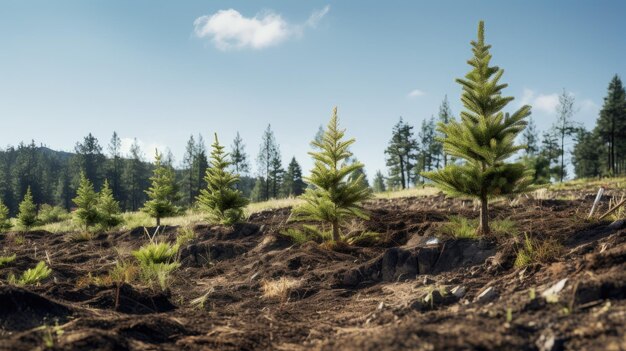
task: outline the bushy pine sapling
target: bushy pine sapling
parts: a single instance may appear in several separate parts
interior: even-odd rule
[[[74,204],[78,207],[74,213],[75,220],[79,223],[85,226],[85,231],[88,231],[90,227],[98,223],[99,215],[97,206],[98,204],[98,196],[94,189],[93,184],[87,178],[83,172],[81,172],[79,186],[77,190],[77,195],[73,200]]]
[[[25,229],[29,229],[37,223],[37,208],[33,201],[33,198],[30,186],[29,186],[25,195],[22,201],[19,205],[19,212],[17,218],[19,225]]]
[[[346,131],[338,128],[337,108],[335,107],[330,121],[320,140],[316,140],[311,143],[317,152],[309,152],[315,162],[310,177],[305,178],[305,182],[311,185],[300,198],[304,200],[304,204],[298,206],[292,211],[294,220],[307,220],[320,221],[331,225],[333,241],[341,241],[341,226],[348,218],[357,217],[364,219],[369,218],[359,203],[371,197],[371,190],[365,184],[362,173],[359,177],[350,177],[364,167],[362,163],[356,162],[351,163],[347,162],[352,155],[348,148],[355,142],[355,139],[343,140]]]
[[[103,227],[108,229],[117,225],[121,223],[120,209],[119,202],[114,199],[112,190],[109,185],[108,180],[105,179],[103,186],[98,196],[98,201],[97,208],[99,215],[99,222]]]
[[[480,21],[478,31],[478,40],[472,42],[474,57],[467,62],[473,69],[462,79],[456,79],[463,89],[461,100],[466,110],[461,113],[461,121],[451,121],[446,124],[439,123],[438,129],[445,136],[441,138],[446,154],[466,160],[464,164],[450,164],[440,170],[422,173],[423,176],[430,179],[443,190],[451,194],[478,198],[481,203],[478,233],[489,234],[488,211],[488,200],[493,197],[519,193],[526,190],[532,176],[522,163],[506,163],[507,159],[518,151],[524,149],[525,145],[514,145],[515,138],[526,126],[525,118],[530,115],[530,106],[523,106],[511,115],[501,111],[514,97],[501,97],[501,90],[508,86],[499,82],[504,70],[490,65],[491,55],[489,51],[491,46],[484,43],[484,23]]]
[[[207,187],[201,190],[200,194],[197,198],[200,209],[206,213],[209,220],[223,224],[230,225],[242,220],[244,208],[248,205],[248,201],[239,190],[235,188],[236,184],[239,180],[239,175],[227,171],[232,163],[227,159],[229,155],[224,152],[224,147],[219,144],[217,134],[215,134],[215,140],[213,144],[210,159],[210,166],[206,171],[205,180]]]
[[[157,220],[155,225],[160,226],[160,222],[161,218],[172,216],[178,212],[178,208],[174,204],[179,199],[178,190],[175,181],[175,175],[173,169],[162,163],[162,156],[157,149],[155,156],[155,166],[152,177],[150,177],[151,185],[148,190],[145,191],[150,200],[145,203],[142,210]]]
[[[9,230],[12,226],[9,216],[9,210],[7,206],[0,200],[0,232],[3,232]]]

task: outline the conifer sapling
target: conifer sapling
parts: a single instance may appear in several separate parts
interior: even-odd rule
[[[2,232],[10,229],[12,226],[9,216],[9,210],[7,206],[0,200],[0,232]]]
[[[112,190],[109,185],[108,180],[105,179],[103,186],[99,193],[98,200],[97,208],[99,215],[99,221],[103,227],[108,228],[113,227],[117,225],[121,222],[120,213],[120,209],[119,202],[114,199]]]
[[[145,203],[142,211],[146,212],[152,217],[156,219],[156,225],[160,227],[160,222],[161,218],[168,217],[176,214],[178,210],[174,204],[179,197],[175,181],[175,175],[173,169],[163,164],[161,160],[162,154],[156,150],[155,155],[155,167],[151,178],[150,176],[151,186],[145,191],[150,200]]]
[[[30,186],[29,185],[22,201],[19,205],[19,212],[17,218],[18,222],[23,228],[28,229],[35,225],[37,221],[37,208],[33,201],[33,198]]]
[[[335,107],[330,121],[320,140],[315,140],[311,143],[316,152],[309,152],[315,162],[310,176],[304,180],[311,185],[300,198],[304,200],[304,204],[297,206],[292,212],[295,220],[306,220],[321,221],[331,225],[333,241],[341,241],[340,227],[349,217],[356,217],[367,219],[367,215],[360,205],[361,202],[371,197],[371,190],[365,184],[363,174],[351,179],[352,175],[362,169],[364,165],[359,162],[347,163],[352,154],[349,149],[356,139],[343,140],[345,131],[338,128],[337,108]]]
[[[83,172],[81,171],[79,187],[77,190],[77,195],[73,200],[78,209],[73,213],[77,221],[85,226],[85,230],[88,230],[90,226],[97,224],[99,219],[99,215],[97,206],[98,204],[98,196],[94,189],[93,184],[87,178]]]
[[[424,177],[431,179],[439,187],[450,194],[475,197],[481,201],[479,229],[480,234],[489,234],[488,213],[488,200],[493,197],[524,192],[530,182],[531,175],[522,163],[506,163],[506,159],[526,146],[513,144],[516,137],[526,126],[525,118],[530,115],[530,106],[525,105],[511,115],[501,111],[514,97],[501,97],[501,91],[508,85],[498,83],[504,71],[496,66],[489,66],[491,58],[490,46],[484,43],[484,24],[481,20],[478,29],[478,40],[472,42],[474,56],[467,63],[474,68],[462,79],[455,80],[462,86],[463,91],[461,99],[466,111],[461,112],[461,121],[451,121],[446,124],[439,123],[438,129],[445,136],[441,138],[446,154],[466,160],[462,165],[450,164],[441,170],[422,173]]]
[[[219,144],[217,134],[215,134],[215,140],[213,144],[210,159],[210,166],[206,171],[204,179],[207,184],[206,188],[201,190],[200,194],[197,198],[199,206],[206,213],[209,220],[223,224],[230,225],[240,221],[243,216],[243,211],[249,202],[235,186],[239,179],[239,175],[229,172],[228,168],[233,164],[227,160],[229,154],[224,152],[224,147]]]

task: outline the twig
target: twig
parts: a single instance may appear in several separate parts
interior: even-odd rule
[[[610,209],[605,213],[601,216],[600,215],[599,220],[601,220],[603,219],[614,212],[626,203],[626,198],[624,198],[617,204],[612,208]]]

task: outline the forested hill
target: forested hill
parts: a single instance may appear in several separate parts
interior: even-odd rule
[[[72,199],[76,196],[79,174],[83,171],[94,184],[97,191],[107,178],[116,197],[124,210],[138,210],[146,200],[145,191],[148,187],[153,166],[136,145],[131,150],[130,154],[123,157],[119,150],[115,150],[109,155],[104,155],[96,140],[90,135],[81,143],[77,144],[76,152],[57,151],[34,143],[26,144],[22,143],[15,147],[10,146],[0,151],[0,199],[9,209],[11,214],[17,213],[19,205],[29,186],[35,203],[56,205],[69,209],[74,206]],[[176,170],[179,189],[181,194],[180,205],[183,206],[196,196],[201,188],[205,185],[202,180],[207,162],[201,161],[200,157],[192,170]],[[242,188],[249,196],[250,188],[255,184],[252,179],[245,176],[242,180]],[[171,157],[166,157],[167,164],[172,167]]]

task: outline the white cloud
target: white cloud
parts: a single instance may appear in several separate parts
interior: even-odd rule
[[[141,140],[137,139],[137,143],[140,148],[142,153],[142,157],[151,162],[154,158],[155,150],[159,150],[160,153],[167,154],[167,147],[163,145],[156,143],[147,143]],[[130,153],[131,147],[136,140],[133,138],[121,138],[121,152],[124,157],[127,157]]]
[[[425,93],[424,91],[417,89],[415,89],[411,91],[407,94],[408,99],[409,98],[414,98],[419,97],[425,95]]]
[[[559,94],[555,93],[551,94],[536,94],[533,90],[529,89],[524,89],[521,100],[520,101],[520,105],[531,105],[534,110],[539,111],[550,114],[555,113],[557,107],[559,103]]]
[[[220,10],[213,14],[199,17],[194,22],[194,33],[199,38],[207,38],[214,44],[216,48],[223,51],[237,49],[262,49],[280,44],[290,38],[301,36],[306,27],[316,27],[319,21],[329,12],[330,8],[328,5],[321,10],[313,12],[304,24],[290,24],[279,14],[269,11],[258,13],[253,17],[247,18],[234,9]]]

